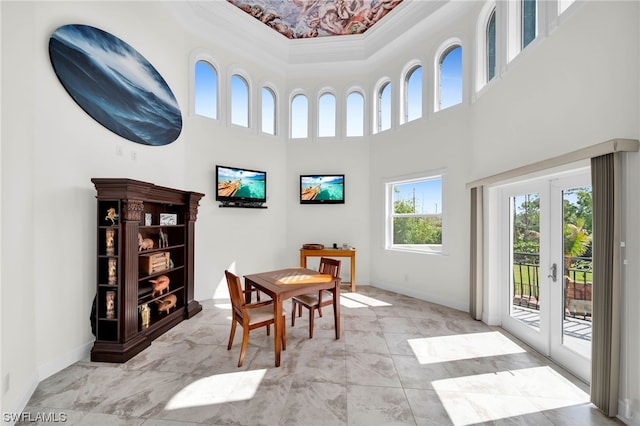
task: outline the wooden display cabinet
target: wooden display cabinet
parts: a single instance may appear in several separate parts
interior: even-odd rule
[[[91,361],[116,362],[125,362],[149,346],[153,340],[185,319],[190,318],[202,310],[201,306],[194,298],[194,250],[195,224],[199,202],[204,194],[163,187],[149,183],[130,179],[92,178],[97,194],[97,280],[95,320],[96,340],[91,352]],[[168,288],[153,288],[155,281],[157,285],[169,278]],[[143,243],[138,242],[141,236]]]

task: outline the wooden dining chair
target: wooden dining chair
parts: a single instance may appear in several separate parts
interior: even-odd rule
[[[247,348],[250,330],[266,326],[267,330],[267,335],[270,335],[270,328],[271,324],[275,324],[274,317],[274,313],[273,300],[256,303],[247,304],[245,300],[245,291],[243,291],[240,278],[226,269],[225,274],[228,286],[232,307],[232,321],[228,349],[231,349],[236,329],[238,323],[243,327],[243,335],[239,360],[238,367],[242,366]],[[281,319],[282,323],[282,349],[286,351],[286,321],[284,314]]]
[[[333,292],[336,290],[333,288],[329,290],[323,290],[316,292],[293,297],[292,300],[292,315],[291,322],[292,328],[295,324],[296,308],[298,316],[302,316],[302,307],[309,309],[309,338],[313,338],[314,320],[316,309],[322,318],[322,307],[333,305]],[[327,274],[337,279],[340,279],[340,275],[341,261],[336,259],[321,257],[320,261],[319,270],[320,274]]]

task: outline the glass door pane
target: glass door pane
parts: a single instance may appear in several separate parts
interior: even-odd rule
[[[592,329],[592,288],[593,284],[591,243],[592,227],[592,201],[589,169],[552,180],[550,193],[551,241],[551,264],[556,265],[557,277],[550,285],[550,357],[585,381],[589,383],[591,366],[590,362]]]
[[[510,261],[511,273],[510,316],[536,331],[540,331],[540,311],[541,307],[540,290],[540,193],[528,193],[510,197],[511,211]]]
[[[592,266],[591,241],[592,229],[591,225],[592,199],[590,186],[562,189],[563,221],[563,278],[564,289],[563,293],[564,306],[562,332],[562,343],[585,357],[590,358],[591,350],[592,324]]]

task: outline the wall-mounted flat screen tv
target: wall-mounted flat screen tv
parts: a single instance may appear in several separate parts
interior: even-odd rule
[[[225,203],[264,203],[266,200],[266,183],[267,173],[263,171],[217,165],[216,168],[216,200]]]
[[[345,203],[345,188],[344,184],[345,178],[344,174],[334,175],[324,174],[326,175],[300,175],[300,204],[341,204]]]

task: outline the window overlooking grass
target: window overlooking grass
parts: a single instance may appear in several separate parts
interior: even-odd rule
[[[195,68],[195,114],[206,117],[217,119],[217,73],[214,67],[209,63],[202,60],[196,61]]]
[[[387,202],[386,239],[386,248],[396,250],[442,253],[443,249],[442,190],[443,174],[434,174],[421,177],[386,182]]]

